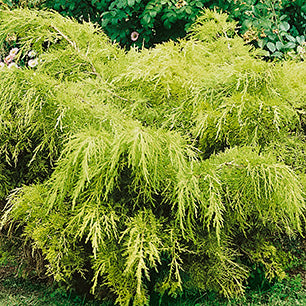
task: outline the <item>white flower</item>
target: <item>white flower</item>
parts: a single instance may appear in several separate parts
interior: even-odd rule
[[[8,67],[9,68],[19,68],[19,66],[14,62],[13,62],[9,64]]]
[[[14,48],[10,50],[10,54],[8,55],[10,55],[12,59],[16,56],[19,50],[18,48]]]
[[[32,58],[36,56],[37,53],[33,50],[32,50],[28,52],[28,57]]]
[[[32,59],[28,61],[28,66],[32,68],[38,65],[38,59],[36,58],[34,59]]]
[[[5,63],[1,62],[0,63],[0,69],[4,68],[6,66]]]

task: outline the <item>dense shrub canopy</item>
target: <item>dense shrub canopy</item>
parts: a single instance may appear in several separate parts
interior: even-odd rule
[[[0,69],[0,195],[3,202],[8,195],[8,201],[2,220],[3,227],[10,224],[13,231],[17,223],[34,249],[41,249],[48,263],[48,271],[57,280],[70,281],[80,275],[90,279],[93,292],[104,297],[110,289],[114,292],[120,305],[143,305],[149,302],[149,290],[175,295],[185,289],[216,290],[227,296],[243,293],[251,263],[262,265],[269,279],[284,276],[282,255],[272,241],[279,235],[293,235],[304,230],[305,196],[305,120],[306,70],[303,62],[268,63],[260,61],[235,33],[236,23],[227,21],[227,15],[207,10],[191,28],[189,36],[176,43],[171,41],[146,50],[132,49],[126,53],[111,42],[98,26],[88,23],[79,24],[56,13],[23,9],[0,11],[0,46],[2,60],[14,46],[18,51],[14,60],[20,68],[6,65]],[[30,50],[36,54],[37,65],[30,64]]]

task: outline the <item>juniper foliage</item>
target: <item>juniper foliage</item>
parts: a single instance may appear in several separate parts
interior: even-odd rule
[[[81,24],[52,12],[19,9],[12,11],[0,10],[0,47],[7,48],[6,38],[13,33],[18,37],[19,61],[30,50],[36,50],[41,61],[35,69],[0,69],[0,100],[0,197],[8,200],[2,217],[2,227],[9,225],[12,232],[19,226],[34,249],[41,249],[48,263],[48,273],[58,281],[70,282],[79,275],[91,280],[92,292],[103,297],[111,289],[120,305],[144,305],[149,303],[150,290],[175,296],[186,289],[216,290],[228,297],[243,293],[250,269],[246,262],[264,265],[267,278],[284,277],[280,254],[273,244],[273,238],[278,235],[295,235],[304,231],[305,201],[305,65],[296,62],[270,63],[260,61],[234,32],[236,24],[228,21],[226,15],[206,10],[198,20],[187,38],[176,43],[168,42],[147,50],[133,49],[126,53],[110,42],[97,26],[90,23]],[[292,153],[299,155],[300,164],[296,165]]]

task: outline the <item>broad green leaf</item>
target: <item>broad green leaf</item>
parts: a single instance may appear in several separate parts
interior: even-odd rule
[[[290,26],[288,22],[284,21],[282,22],[281,23],[279,27],[281,31],[283,31],[287,32],[290,28]]]
[[[303,36],[298,36],[297,35],[296,40],[298,44],[302,44],[305,40],[305,37]]]
[[[278,41],[278,43],[277,41],[275,45],[277,50],[281,50],[284,46],[282,42]]]
[[[262,39],[259,39],[258,41],[258,45],[260,48],[264,48],[265,44],[266,46],[266,41]]]
[[[145,23],[145,24],[149,24],[151,20],[151,18],[149,14],[145,14],[147,15],[144,15],[142,19]]]
[[[296,46],[297,45],[293,42],[289,42],[284,46],[288,49],[294,49]]]
[[[295,42],[296,40],[297,39],[292,36],[288,34],[285,34],[285,37],[290,41]]]
[[[128,6],[132,7],[135,3],[135,0],[127,0],[128,4]]]
[[[276,49],[276,47],[274,43],[270,42],[269,41],[266,45],[268,49],[272,52],[274,52]]]
[[[274,52],[271,56],[273,57],[282,58],[283,57],[283,53],[279,51]]]

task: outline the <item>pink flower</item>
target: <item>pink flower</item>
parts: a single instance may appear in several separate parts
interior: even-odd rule
[[[9,55],[13,58],[11,59],[15,58],[15,57],[17,54],[19,50],[18,48],[14,48],[10,50],[10,54]]]
[[[5,57],[4,62],[8,65],[13,59],[13,58],[9,53],[9,55]]]
[[[139,37],[139,33],[137,31],[133,31],[131,34],[131,40],[133,41],[137,41],[137,40]]]

